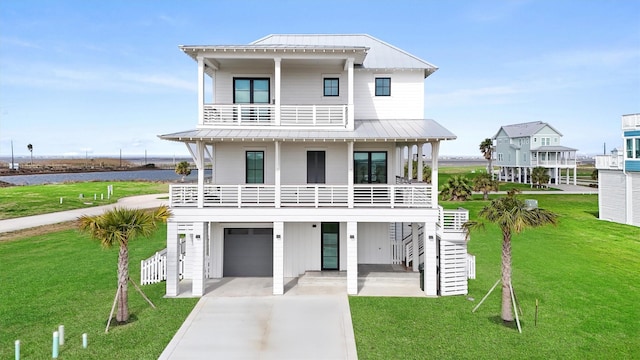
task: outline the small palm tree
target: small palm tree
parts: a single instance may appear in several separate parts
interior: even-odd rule
[[[538,208],[531,209],[526,207],[524,202],[516,198],[517,190],[513,189],[504,197],[492,200],[490,204],[484,207],[479,213],[479,217],[498,225],[501,230],[503,238],[502,245],[501,275],[502,289],[502,295],[501,318],[506,322],[510,322],[514,320],[512,309],[513,307],[510,290],[512,270],[511,241],[513,234],[518,234],[526,229],[551,224],[555,225],[557,222],[557,215],[547,210]],[[464,225],[468,230],[475,228],[483,228],[484,224],[480,222],[469,222]]]
[[[118,266],[118,307],[115,320],[121,323],[127,322],[129,318],[128,303],[128,288],[129,274],[128,245],[129,241],[139,237],[149,237],[157,228],[157,221],[166,221],[172,214],[166,206],[161,206],[153,212],[149,212],[139,209],[115,208],[106,212],[101,215],[91,216],[84,215],[79,218],[79,229],[89,234],[91,238],[99,240],[103,247],[108,248],[119,245]]]
[[[186,161],[180,161],[176,166],[175,170],[176,174],[181,175],[182,177],[180,182],[184,182],[186,176],[188,176],[191,174],[191,170],[188,162]]]
[[[431,170],[430,166],[424,164],[423,169],[423,177],[422,181],[426,183],[431,183]],[[417,179],[418,174],[417,173],[418,163],[415,159],[412,163],[412,177],[413,179]],[[404,165],[404,174],[407,174],[408,165],[406,162]]]
[[[30,142],[27,146],[27,147],[30,152],[30,164],[34,163],[33,162],[33,146]]]
[[[494,180],[493,180],[489,174],[479,174],[474,180],[473,190],[478,191],[483,193],[483,199],[488,201],[488,193],[492,191],[498,191],[498,183]]]
[[[448,179],[441,189],[440,194],[442,200],[457,201],[465,201],[471,198],[473,189],[472,188],[471,181],[467,178],[463,176],[459,175],[454,175]]]
[[[493,170],[492,161],[493,147],[493,143],[492,139],[488,138],[486,138],[480,143],[479,148],[482,153],[484,158],[489,161],[488,162],[487,173],[490,174],[492,180],[493,178]]]
[[[536,187],[540,187],[549,182],[550,178],[550,177],[547,173],[547,169],[543,167],[536,167],[532,169],[531,174],[531,178],[532,188],[534,184]]]

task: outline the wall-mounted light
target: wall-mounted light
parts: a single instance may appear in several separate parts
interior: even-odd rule
[[[276,238],[279,239],[281,238],[281,235],[280,234],[276,234]]]
[[[431,239],[429,240],[433,240],[434,237],[431,235],[427,238]]]
[[[355,235],[351,234],[350,236],[349,234],[350,239],[355,239]]]

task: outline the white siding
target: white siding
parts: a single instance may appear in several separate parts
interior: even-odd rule
[[[287,64],[285,59],[282,66],[282,74],[281,79],[282,83],[281,92],[282,97],[281,104],[286,105],[319,104],[347,104],[348,100],[347,87],[347,76],[342,66],[311,66],[293,65]],[[339,78],[339,96],[324,97],[323,93],[323,77]]]
[[[451,295],[459,295],[468,293],[467,258],[467,248],[465,242],[453,242],[440,240],[440,295],[444,296]]]
[[[633,173],[628,173],[627,177],[627,181],[631,181],[631,185],[632,193],[631,197],[632,205],[632,224],[636,226],[640,226],[640,173],[635,172]]]
[[[389,223],[358,223],[358,264],[391,264],[391,244],[389,238]]]
[[[599,218],[602,219],[621,223],[625,223],[625,176],[622,171],[599,170],[598,181],[599,179]]]
[[[215,168],[213,176],[213,183],[218,184],[244,184],[246,178],[245,173],[246,151],[255,150],[265,152],[265,184],[274,184],[275,174],[274,166],[275,162],[274,143],[229,143],[221,142],[215,144],[214,157],[214,164]]]
[[[422,71],[410,71],[379,73],[374,73],[370,71],[356,71],[354,74],[354,110],[356,119],[420,119],[424,118],[424,80]],[[375,96],[375,76],[391,77],[391,96]]]
[[[320,240],[321,236],[321,230],[320,223],[290,223],[285,223],[284,232],[284,277],[296,277],[308,270],[320,270],[321,250]]]
[[[347,145],[344,143],[320,143],[316,144],[294,143],[288,143],[284,142],[281,147],[281,182],[283,185],[292,184],[294,185],[307,183],[306,175],[307,165],[307,151],[325,151],[325,183],[329,185],[347,184]]]

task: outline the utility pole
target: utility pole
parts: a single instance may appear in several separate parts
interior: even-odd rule
[[[14,155],[13,145],[13,141],[11,139],[11,164],[10,168],[11,170],[15,170]]]

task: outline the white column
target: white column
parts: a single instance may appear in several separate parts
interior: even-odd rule
[[[577,185],[577,167],[574,166],[573,171],[573,185]]]
[[[349,58],[346,65],[347,67],[347,73],[348,79],[347,83],[348,87],[347,94],[348,98],[347,121],[347,128],[350,130],[354,130],[355,126],[354,111],[354,58]]]
[[[357,222],[347,222],[347,293],[350,295],[357,295],[358,291],[358,248],[358,239]]]
[[[402,155],[402,147],[398,144],[396,144],[395,151],[395,164],[396,162],[395,171],[395,175],[403,177],[404,176],[403,172]],[[395,179],[392,180],[395,182]]]
[[[224,229],[220,223],[212,223],[211,230],[211,270],[212,268],[211,277],[214,278],[222,278],[223,274],[224,234]]]
[[[179,265],[180,247],[178,231],[178,223],[170,221],[167,224],[167,265],[166,293],[166,297],[176,297],[179,293]]]
[[[347,143],[347,149],[348,155],[347,153],[348,171],[347,175],[348,177],[347,181],[348,189],[348,207],[353,209],[354,201],[354,167],[353,169],[354,163],[353,155],[354,149],[354,143],[355,142],[351,141]]]
[[[413,253],[412,262],[412,268],[415,273],[419,270],[419,261],[420,263],[419,254],[419,233],[418,228],[419,224],[414,222],[412,224],[411,222],[412,240]]]
[[[432,208],[438,208],[438,163],[439,149],[440,141],[435,141],[431,143],[431,154],[432,158],[431,173],[432,171],[431,179],[432,183],[431,198]]]
[[[281,108],[280,110],[281,100],[281,58],[277,57],[278,58],[274,58],[275,66],[274,74],[275,80],[275,99],[274,103],[275,107],[275,121],[276,125],[281,125]]]
[[[424,224],[424,291],[426,296],[437,296],[437,285],[438,281],[437,274],[437,244],[435,223],[428,222]]]
[[[192,262],[192,296],[200,296],[204,295],[205,285],[205,265],[204,260],[205,256],[204,251],[204,247],[208,242],[207,236],[208,236],[208,222],[195,222],[194,227],[193,246],[194,254],[190,257]]]
[[[281,201],[281,145],[280,141],[276,141],[275,144],[275,207],[280,209]]]
[[[423,181],[423,148],[424,144],[419,142],[418,146],[418,150],[417,171],[417,179],[419,182]]]
[[[274,222],[273,227],[273,295],[280,295],[284,294],[284,222]]]
[[[522,181],[521,182],[522,177],[522,168],[520,167],[518,167],[518,181],[516,182],[521,183]]]
[[[204,57],[198,54],[197,58],[198,70],[197,69],[198,77],[198,124],[203,126],[204,122],[204,97],[205,93],[204,88],[205,84],[204,79]]]
[[[198,192],[198,201],[197,205],[199,209],[204,207],[204,180],[205,176],[204,157],[204,149],[205,145],[202,140],[198,140],[196,143],[197,158],[195,159],[198,172],[198,186],[197,190]]]

